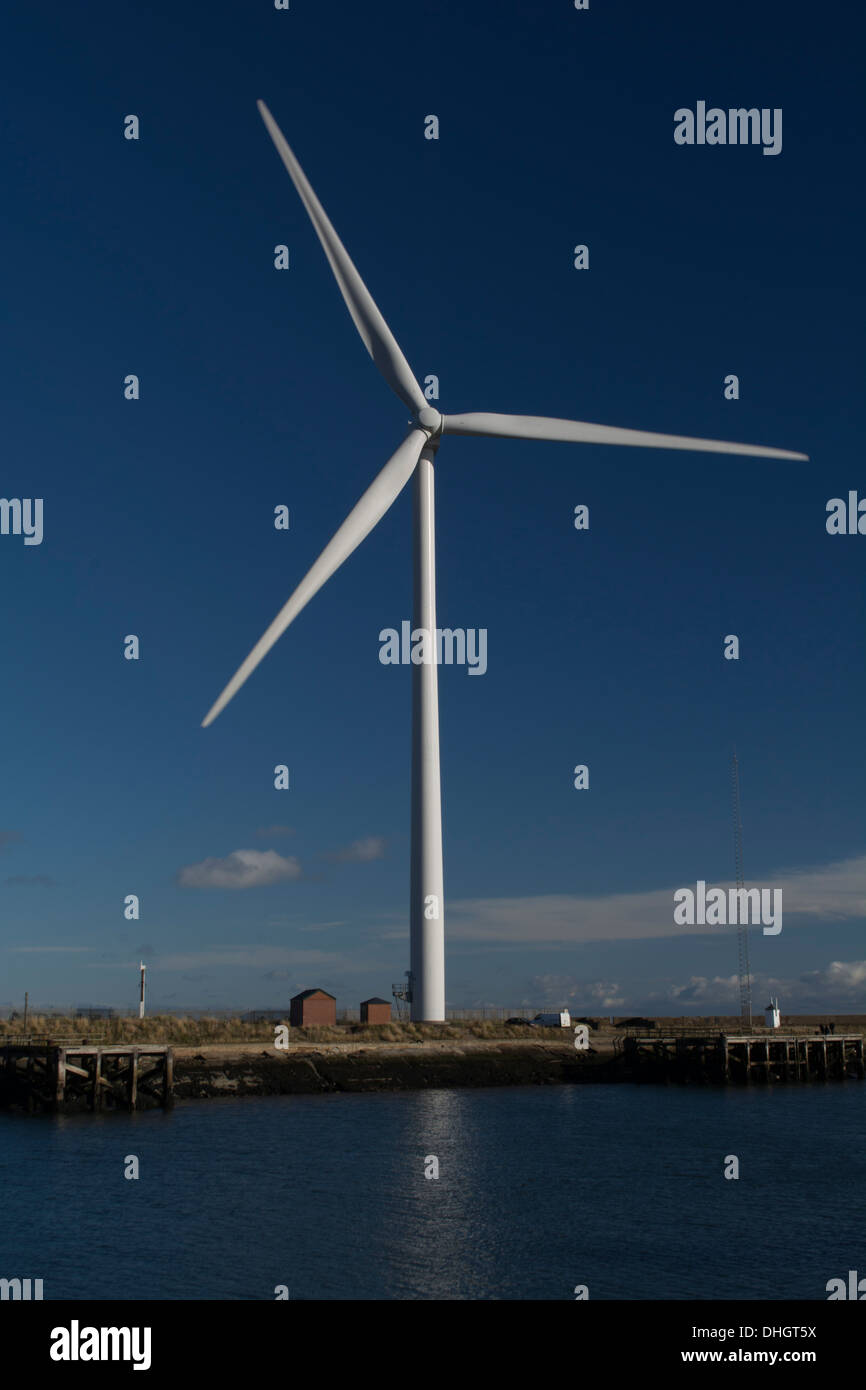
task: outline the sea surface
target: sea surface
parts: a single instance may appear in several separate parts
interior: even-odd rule
[[[591,1299],[826,1299],[826,1281],[866,1267],[866,1083],[724,1090],[603,1084],[186,1102],[167,1112],[46,1117],[0,1114],[0,1278],[43,1278],[45,1299],[272,1300],[282,1284],[292,1300],[514,1299],[571,1300],[584,1284]],[[138,1157],[139,1178],[123,1177],[131,1155]],[[731,1155],[739,1160],[739,1178],[725,1179]],[[439,1178],[424,1175],[436,1157]]]

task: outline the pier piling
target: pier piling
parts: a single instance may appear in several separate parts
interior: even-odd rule
[[[695,1033],[684,1032],[670,1035],[628,1034],[624,1039],[623,1055],[633,1079],[726,1084],[764,1084],[835,1080],[850,1078],[864,1079],[864,1038],[855,1034],[827,1036],[757,1034],[720,1034],[713,1038]]]
[[[70,1040],[17,1038],[0,1045],[0,1105],[21,1106],[29,1111],[85,1108],[96,1111],[106,1108],[136,1110],[145,1095],[149,1104],[155,1103],[167,1108],[173,1104],[173,1049],[166,1045],[93,1045]]]

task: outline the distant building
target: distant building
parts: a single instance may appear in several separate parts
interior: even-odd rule
[[[89,1006],[77,1006],[75,1013],[75,1018],[85,1018],[89,1020],[106,1019],[111,1019],[115,1017],[115,1008],[104,1006]]]
[[[332,1025],[336,1023],[336,998],[321,989],[309,989],[293,997],[290,1002],[290,1026],[297,1027]]]
[[[288,1021],[288,1011],[285,1008],[281,1009],[270,1009],[250,1011],[241,1016],[241,1021],[254,1023],[272,1021],[277,1022]]]
[[[391,1023],[391,1003],[376,996],[360,1003],[360,1019],[361,1023],[378,1024]]]
[[[776,1028],[780,1027],[780,1012],[778,998],[771,998],[765,1009],[765,1026],[769,1028]]]

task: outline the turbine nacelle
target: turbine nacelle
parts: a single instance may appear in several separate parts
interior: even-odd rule
[[[414,421],[408,422],[416,424],[418,428],[424,430],[430,440],[440,437],[443,431],[444,423],[444,418],[437,410],[428,406],[417,411]]]

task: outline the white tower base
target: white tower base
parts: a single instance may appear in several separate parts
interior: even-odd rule
[[[439,739],[435,583],[434,445],[423,449],[414,474],[414,627],[429,632],[427,653],[432,659],[412,668],[412,761],[410,915],[411,1020],[439,1022],[445,1020],[443,859]]]

